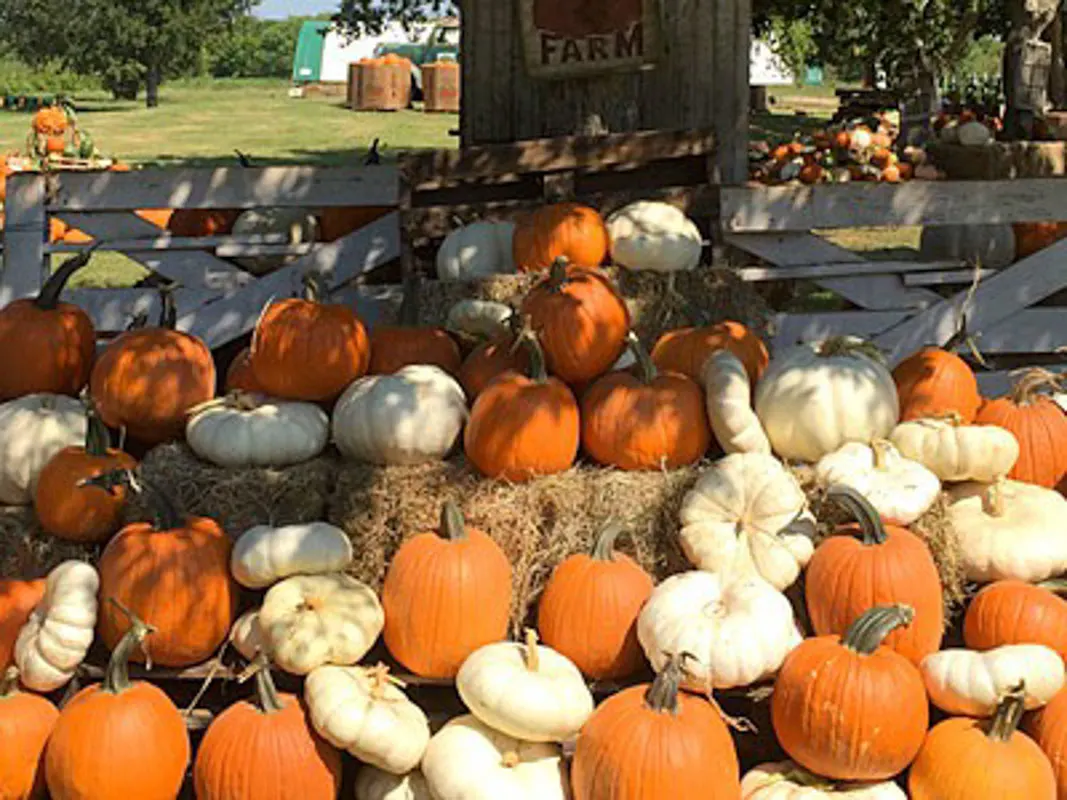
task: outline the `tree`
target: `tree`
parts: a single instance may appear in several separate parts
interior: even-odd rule
[[[355,36],[367,34],[376,35],[381,33],[388,22],[397,22],[405,26],[411,26],[445,14],[458,14],[460,0],[341,0],[340,10],[334,17],[334,21],[339,28]]]
[[[118,97],[134,97],[143,86],[148,107],[158,105],[160,85],[165,79],[189,70],[197,61],[202,43],[211,35],[248,12],[257,0],[4,0],[0,5],[0,36],[20,58],[31,64],[57,62],[74,71],[99,76],[105,87]]]

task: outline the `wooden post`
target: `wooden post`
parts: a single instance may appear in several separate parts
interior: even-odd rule
[[[1067,102],[1067,72],[1064,61],[1064,31],[1063,20],[1064,8],[1061,4],[1049,29],[1049,35],[1052,48],[1052,59],[1049,86],[1049,98],[1054,109],[1062,109]]]
[[[5,210],[6,216],[4,236],[3,269],[0,279],[0,306],[4,306],[16,299],[33,295],[41,286],[47,270],[45,245],[47,236],[47,215],[46,211],[47,181],[43,174],[17,173],[8,178]]]

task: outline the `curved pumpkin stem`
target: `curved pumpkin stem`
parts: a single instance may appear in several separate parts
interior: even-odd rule
[[[145,639],[157,630],[154,626],[145,622],[129,609],[112,597],[109,601],[130,620],[131,625],[111,654],[101,689],[109,694],[118,695],[131,688],[132,684],[129,678],[128,667],[130,658],[135,649],[142,647]]]
[[[177,325],[177,307],[173,296],[174,286],[171,285],[160,286],[158,290],[161,302],[161,310],[158,327],[169,330],[175,330]]]
[[[884,353],[873,343],[853,336],[835,336],[827,339],[818,344],[816,351],[817,355],[824,358],[840,356],[864,356],[884,365],[885,361]]]
[[[260,709],[264,714],[272,714],[282,711],[285,707],[280,698],[271,674],[270,661],[268,656],[262,652],[258,652],[252,664],[255,668],[255,676],[257,692],[257,698]]]
[[[303,274],[301,280],[303,288],[302,296],[304,300],[315,303],[321,303],[326,294],[323,276],[319,272],[310,271]]]
[[[910,606],[902,604],[875,606],[867,611],[852,623],[841,640],[842,645],[848,649],[863,655],[873,654],[883,642],[888,634],[899,627],[910,625],[914,618],[914,609]]]
[[[678,713],[678,696],[685,672],[684,665],[687,659],[696,660],[694,656],[686,651],[680,654],[668,654],[668,661],[662,671],[658,673],[644,695],[645,704],[653,711],[669,713],[673,715]]]
[[[18,681],[19,673],[18,668],[13,665],[8,667],[0,678],[0,700],[5,699],[17,693],[18,689]]]
[[[614,560],[614,547],[618,537],[625,532],[622,524],[616,521],[609,521],[602,529],[596,538],[590,554],[592,560],[610,562]]]
[[[532,672],[539,672],[540,662],[538,647],[538,636],[536,631],[532,628],[527,628],[525,632],[526,664],[527,669]]]
[[[439,532],[446,538],[453,542],[462,541],[467,538],[466,523],[462,512],[457,504],[451,500],[447,500],[442,507],[439,525]]]
[[[528,377],[535,382],[542,383],[548,381],[548,376],[544,353],[535,331],[531,328],[526,326],[518,339],[519,343],[526,349],[529,362]]]
[[[834,484],[827,489],[826,498],[845,508],[860,527],[863,544],[868,546],[884,544],[888,538],[883,523],[879,514],[866,497],[852,487],[842,484]]]
[[[110,492],[121,486],[126,488],[136,494],[151,498],[149,504],[153,514],[153,523],[157,530],[171,530],[183,527],[184,518],[168,495],[155,483],[136,477],[130,469],[115,469],[90,478],[81,479],[76,486],[95,486]]]
[[[628,332],[626,341],[628,347],[635,358],[639,373],[640,380],[646,385],[650,385],[654,382],[658,375],[658,370],[647,351],[643,346],[635,332],[631,330]]]
[[[1063,377],[1046,369],[1040,368],[1032,368],[1025,371],[1022,376],[1015,384],[1010,395],[1010,401],[1017,405],[1027,406],[1033,403],[1044,390],[1062,391],[1064,384]]]
[[[562,256],[556,258],[550,267],[547,281],[545,285],[550,291],[557,292],[561,290],[566,284],[568,280],[567,270],[569,265],[568,259]]]
[[[887,467],[887,463],[893,447],[892,443],[885,439],[873,439],[870,445],[873,456],[874,468],[877,470],[885,470]]]
[[[70,278],[78,271],[86,266],[90,262],[93,252],[100,246],[101,242],[97,241],[80,253],[62,263],[45,282],[34,301],[35,306],[42,310],[54,310],[58,305],[60,296]]]
[[[987,734],[990,739],[999,742],[1008,742],[1017,729],[1025,711],[1025,681],[1021,681],[1000,699]]]
[[[85,398],[87,427],[85,443],[85,451],[89,456],[98,457],[106,456],[111,445],[110,431],[101,419],[91,398]]]

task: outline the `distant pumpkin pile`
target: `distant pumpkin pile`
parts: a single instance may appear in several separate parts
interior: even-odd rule
[[[1067,791],[1067,692],[1063,692],[1067,605],[1045,581],[1067,573],[1066,501],[1067,423],[1053,375],[1032,370],[1006,398],[982,399],[969,366],[954,354],[930,347],[889,370],[869,343],[841,337],[769,355],[755,333],[730,321],[665,333],[648,352],[630,333],[627,309],[600,266],[608,256],[625,268],[696,269],[702,248],[697,226],[671,206],[639,202],[607,217],[577,205],[548,206],[516,224],[487,223],[454,232],[442,248],[438,269],[453,276],[518,268],[543,275],[518,308],[467,317],[484,340],[465,357],[451,333],[408,323],[419,283],[410,281],[402,322],[368,331],[350,308],[328,302],[311,275],[304,296],[277,300],[262,311],[250,350],[229,374],[230,394],[215,399],[215,363],[203,342],[176,330],[169,302],[158,325],[126,331],[94,358],[95,335],[86,314],[58,297],[75,264],[62,268],[37,296],[0,310],[0,398],[0,501],[35,505],[42,525],[54,537],[105,544],[97,564],[64,561],[45,580],[0,582],[0,667],[6,670],[1,704],[0,796],[26,797],[45,787],[56,798],[175,798],[193,754],[180,711],[158,687],[128,678],[129,660],[179,667],[205,662],[227,643],[241,654],[258,690],[216,716],[199,746],[191,774],[198,798],[249,800],[337,797],[344,751],[362,763],[354,795],[361,800],[653,800],[857,796],[953,799],[1008,796],[1051,800]],[[659,471],[705,462],[677,514],[677,539],[692,568],[658,583],[616,548],[617,525],[556,567],[538,603],[536,627],[519,642],[506,641],[513,567],[497,543],[443,499],[437,529],[410,532],[388,566],[380,596],[346,572],[360,543],[326,522],[225,532],[211,519],[184,515],[166,487],[144,480],[130,456],[110,447],[107,425],[148,444],[182,437],[201,458],[230,468],[283,467],[318,455],[331,439],[343,458],[388,466],[444,459],[458,446],[487,480],[530,481],[564,471],[580,457],[613,469]],[[928,543],[910,527],[937,502],[945,503],[968,579],[982,585],[963,617],[964,648],[944,649],[944,589]],[[770,731],[791,761],[741,768],[733,734],[712,693],[772,683]],[[362,664],[380,637],[394,660],[418,676],[453,680],[467,711],[436,730],[384,665]],[[42,695],[67,686],[97,638],[112,652],[104,683],[84,688],[58,710]],[[790,466],[810,464],[821,492],[849,518],[818,542],[815,511]],[[648,664],[657,675],[595,704],[587,680],[633,680]],[[120,527],[124,504],[136,493],[152,519]],[[302,698],[276,691],[271,668],[302,678]],[[785,592],[802,581],[809,623],[799,621]],[[950,717],[930,728],[931,705]],[[88,408],[73,398],[88,384]]]

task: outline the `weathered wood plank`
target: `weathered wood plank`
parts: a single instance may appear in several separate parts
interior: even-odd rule
[[[963,262],[951,261],[933,261],[929,262],[907,261],[858,261],[843,263],[826,263],[789,266],[757,266],[736,268],[736,273],[739,278],[747,282],[759,282],[780,280],[813,279],[875,275],[884,275],[904,273],[906,284],[909,273],[922,275],[929,271],[944,270],[961,266]]]
[[[982,395],[986,397],[995,397],[1005,394],[1010,391],[1017,377],[1013,370],[998,370],[996,371],[980,371],[976,373],[979,389]],[[1047,365],[1043,367],[1057,373],[1067,373],[1067,365]]]
[[[98,331],[111,332],[124,330],[134,314],[141,312],[147,313],[150,320],[154,321],[158,318],[161,308],[159,292],[150,288],[79,289],[69,290],[64,294],[64,299],[80,306],[89,315]],[[174,299],[179,312],[179,329],[183,329],[181,319],[182,315],[193,311],[209,302],[219,298],[219,292],[203,289],[180,289],[174,292]]]
[[[45,212],[46,182],[42,175],[14,174],[7,179],[6,219],[4,232],[3,269],[0,279],[0,307],[14,300],[35,294],[42,284],[46,269],[45,246],[47,235],[47,217]]]
[[[806,313],[780,313],[774,316],[773,323],[776,332],[772,340],[772,350],[776,352],[797,344],[821,340],[835,335],[853,335],[868,338],[910,317],[909,311],[845,311],[840,312]]]
[[[309,244],[289,245],[289,236],[281,233],[240,236],[178,237],[167,234],[157,235],[151,238],[106,239],[107,250],[142,253],[153,251],[204,250],[227,251],[219,255],[243,255],[268,253],[305,252]],[[59,242],[47,246],[47,253],[65,253],[78,252],[89,246],[84,244],[70,244]],[[268,251],[246,251],[241,248],[270,247],[275,249]],[[305,248],[305,251],[289,250],[285,248]]]
[[[973,282],[975,275],[975,269],[954,269],[926,272],[906,273],[902,275],[905,286],[933,286],[959,284]],[[978,270],[980,279],[987,279],[996,274],[998,270],[988,269]]]
[[[1022,353],[1051,353],[1067,345],[1067,308],[1053,307],[1036,307],[1016,312],[999,322],[974,331],[972,335],[975,345],[980,352],[991,354]],[[968,352],[968,347],[959,347],[959,352]]]

